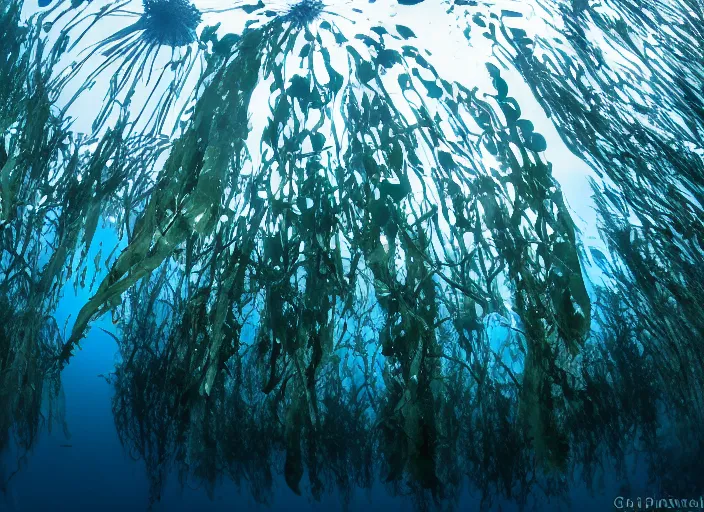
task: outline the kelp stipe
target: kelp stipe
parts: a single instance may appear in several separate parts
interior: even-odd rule
[[[76,95],[80,95],[100,84],[105,91],[101,108],[93,123],[93,133],[100,133],[110,118],[115,119],[123,109],[132,109],[131,124],[141,133],[157,137],[164,129],[169,132],[178,127],[178,120],[173,120],[173,114],[185,110],[188,101],[180,97],[191,93],[184,88],[196,85],[204,51],[207,51],[207,41],[199,39],[198,32],[204,15],[188,0],[144,0],[141,13],[128,10],[131,1],[119,0],[99,7],[93,3],[84,4],[67,22],[61,23],[64,12],[53,20],[51,25],[71,39],[70,58],[76,59],[64,71],[72,81],[83,80],[82,85],[77,88]],[[111,26],[110,21],[119,25],[123,18],[135,18],[134,22],[91,44],[86,42],[90,36]]]

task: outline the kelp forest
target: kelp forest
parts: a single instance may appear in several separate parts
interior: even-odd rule
[[[232,0],[3,0],[0,9],[0,452],[13,453],[0,474],[1,493],[32,460],[34,446],[51,429],[70,429],[62,376],[99,331],[117,347],[113,371],[104,376],[111,389],[112,418],[123,451],[147,469],[149,499],[140,505],[156,508],[171,475],[184,485],[196,482],[212,497],[225,480],[259,503],[274,507],[280,485],[314,503],[332,495],[342,510],[378,486],[422,510],[458,510],[464,492],[476,496],[483,511],[511,501],[521,510],[545,510],[566,499],[575,480],[598,494],[605,478],[627,478],[634,459],[645,465],[649,490],[658,496],[699,496],[704,490],[704,5],[700,0]],[[582,166],[584,187],[570,180],[565,153]],[[452,47],[434,44],[441,31],[456,34]],[[594,222],[574,213],[581,200]],[[71,299],[68,318],[56,313]]]

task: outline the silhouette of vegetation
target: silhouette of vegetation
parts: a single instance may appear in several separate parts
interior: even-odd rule
[[[620,340],[631,339],[651,368],[648,379],[656,384],[649,388],[639,379],[623,385],[648,392],[650,407],[660,422],[668,426],[656,441],[649,440],[651,450],[661,454],[652,465],[654,479],[660,480],[668,493],[701,490],[700,467],[702,440],[696,425],[702,421],[703,376],[701,370],[704,317],[701,310],[704,294],[702,208],[704,175],[703,116],[704,55],[696,41],[700,38],[704,12],[699,4],[685,0],[673,2],[616,0],[607,2],[537,2],[547,29],[531,34],[511,23],[510,17],[463,13],[476,25],[489,28],[487,34],[501,58],[520,72],[571,151],[582,158],[596,172],[592,184],[602,237],[611,253],[609,259],[599,248],[590,248],[591,257],[604,274],[602,296],[607,297],[608,311],[617,311],[623,317],[613,335]],[[673,470],[672,462],[688,469],[685,474]],[[674,450],[663,457],[664,445]]]
[[[0,64],[0,162],[0,239],[2,248],[0,266],[0,452],[6,452],[14,442],[20,463],[31,449],[42,427],[63,423],[62,391],[55,362],[61,348],[59,329],[52,317],[49,304],[54,300],[53,279],[62,270],[58,264],[60,254],[54,254],[53,265],[40,272],[45,249],[40,242],[44,233],[43,218],[54,202],[48,199],[48,183],[57,178],[56,158],[59,153],[68,150],[64,142],[67,135],[65,123],[54,116],[51,108],[54,91],[47,86],[50,69],[61,48],[48,48],[39,35],[41,24],[20,24],[20,4],[3,4],[0,13],[0,44],[4,49]],[[16,469],[0,482],[2,490]],[[53,240],[61,245],[62,235],[56,235]]]
[[[700,75],[678,62],[696,28],[667,35],[672,53],[652,62],[647,84],[638,94],[651,102],[639,108],[630,87],[597,58],[599,46],[586,38],[585,20],[638,48],[620,23],[587,7],[554,7],[567,28],[553,25],[554,39],[533,37],[505,24],[521,15],[456,1],[453,9],[477,9],[470,22],[485,28],[500,58],[486,65],[491,91],[443,79],[412,29],[401,25],[358,30],[352,15],[309,0],[274,9],[262,4],[232,6],[232,12],[249,20],[241,35],[201,26],[201,12],[188,2],[148,1],[136,22],[103,39],[67,73],[58,69],[101,20],[124,11],[126,4],[56,6],[23,23],[18,0],[3,9],[1,43],[12,49],[0,76],[0,119],[2,123],[2,302],[0,306],[0,404],[5,411],[0,436],[17,428],[29,448],[38,431],[42,399],[60,396],[59,374],[98,317],[111,312],[120,358],[111,377],[115,423],[126,452],[147,465],[152,503],[159,499],[167,475],[202,482],[211,493],[224,476],[247,489],[258,502],[271,503],[279,474],[293,492],[318,500],[333,492],[348,506],[355,492],[380,480],[392,494],[410,498],[419,510],[454,507],[465,484],[478,492],[485,510],[504,497],[538,509],[543,498],[565,497],[577,469],[590,488],[608,465],[626,477],[627,457],[637,449],[649,459],[653,479],[670,492],[696,491],[702,471],[674,481],[675,472],[700,465],[702,405],[701,340],[701,157],[697,153],[699,95],[682,84]],[[595,200],[610,258],[594,247],[587,257],[547,157],[548,144],[514,98],[502,61],[520,71],[574,153],[584,158],[604,181],[594,181]],[[58,106],[62,91],[80,81],[69,106],[114,64],[118,65],[90,135],[72,133],[68,106]],[[69,280],[92,292],[66,333],[51,318]],[[136,129],[153,96],[139,105],[134,94],[142,87],[160,95],[148,130]],[[181,54],[168,75],[152,76],[154,57],[163,49]],[[95,234],[100,224],[116,230],[120,243],[105,257]],[[182,93],[191,98],[170,138],[160,134]],[[597,262],[605,284],[594,287],[582,275],[587,261]],[[682,79],[677,92],[658,103],[657,97],[678,72]],[[195,60],[203,59],[193,91],[184,90]],[[653,5],[650,15],[693,17]],[[537,46],[554,59],[538,59]],[[617,3],[634,17],[633,5]],[[267,113],[256,101],[265,96]]]

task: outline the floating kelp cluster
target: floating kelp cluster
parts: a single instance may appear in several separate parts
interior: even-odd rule
[[[68,58],[76,58],[62,73],[70,82],[81,82],[74,95],[73,102],[85,91],[104,83],[105,95],[100,109],[93,122],[92,131],[96,133],[122,110],[129,108],[133,103],[142,104],[131,120],[132,130],[137,127],[151,135],[160,134],[173,111],[185,108],[185,102],[179,102],[191,77],[197,74],[202,63],[203,42],[199,40],[196,31],[202,20],[202,13],[186,0],[144,0],[140,13],[128,9],[134,2],[124,0],[97,6],[92,2],[68,6],[61,2],[43,15],[49,27],[62,26],[60,34],[70,45],[67,49]],[[103,34],[126,18],[134,21],[106,37],[91,43],[86,42],[95,34]]]
[[[613,265],[599,249],[590,249],[593,258],[608,280],[602,293],[631,327],[620,335],[635,340],[640,352],[650,359],[661,394],[657,405],[667,407],[683,423],[681,443],[697,447],[689,454],[691,462],[701,457],[703,442],[695,425],[702,422],[703,377],[701,370],[704,318],[703,227],[704,209],[704,56],[700,43],[704,18],[702,3],[686,1],[666,2],[632,2],[619,0],[606,2],[537,2],[546,29],[535,35],[510,25],[508,17],[471,14],[472,23],[484,30],[506,62],[520,71],[570,149],[588,163],[600,179],[592,182],[602,235],[612,253]],[[667,486],[700,489],[703,482],[693,475],[680,476],[677,484],[670,480]]]
[[[278,473],[294,492],[318,499],[335,490],[347,504],[355,491],[380,479],[393,494],[411,496],[419,509],[452,507],[466,483],[479,491],[485,508],[497,497],[509,497],[523,506],[532,498],[565,494],[574,467],[590,482],[608,461],[622,467],[632,449],[647,451],[655,468],[666,468],[661,418],[672,418],[698,442],[702,380],[700,360],[701,318],[700,173],[695,131],[672,147],[666,133],[624,116],[632,110],[610,81],[604,111],[572,109],[583,73],[552,71],[530,51],[526,33],[502,25],[507,15],[474,14],[470,22],[489,27],[486,36],[513,52],[485,65],[490,91],[443,78],[412,28],[398,24],[359,31],[353,17],[308,0],[277,8],[263,4],[228,6],[227,15],[247,17],[241,34],[221,34],[217,27],[200,27],[204,11],[186,2],[150,0],[136,22],[97,42],[74,66],[61,67],[101,20],[129,12],[129,2],[57,6],[22,23],[17,0],[3,8],[2,35],[13,52],[3,68],[2,112],[2,290],[14,318],[2,333],[2,378],[30,363],[34,379],[57,378],[95,319],[111,311],[121,358],[110,379],[115,389],[113,410],[120,439],[130,454],[147,462],[152,499],[158,499],[166,476],[176,470],[183,481],[198,479],[212,489],[225,474],[262,502],[270,502]],[[583,273],[586,256],[547,157],[547,143],[511,93],[500,60],[520,71],[573,150],[610,181],[594,185],[613,264],[595,250],[610,284],[589,296]],[[97,86],[96,77],[116,67],[89,136],[71,132],[70,104]],[[93,292],[66,333],[50,322],[52,313],[68,281]],[[115,228],[122,245],[88,262],[99,223]],[[661,106],[679,112],[689,130],[701,130],[701,120],[681,108],[685,92]],[[591,52],[584,34],[544,48],[557,53],[562,43]],[[623,133],[650,133],[651,146],[636,148],[630,140]],[[173,55],[161,73],[153,63],[163,49]],[[689,240],[688,247],[670,240],[668,226]],[[21,380],[12,392],[42,388]],[[24,411],[19,410],[3,428],[10,432]],[[150,91],[142,103],[135,99],[141,87]],[[34,410],[41,406],[41,393],[33,395]],[[593,131],[579,132],[575,118]],[[635,228],[629,207],[643,224]],[[59,98],[73,89],[67,106]]]

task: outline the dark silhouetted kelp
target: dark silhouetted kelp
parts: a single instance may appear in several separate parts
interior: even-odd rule
[[[2,250],[0,265],[0,451],[4,453],[13,438],[18,444],[20,463],[38,437],[41,426],[63,422],[62,394],[56,363],[62,344],[58,326],[51,316],[51,271],[40,273],[43,218],[52,201],[48,182],[56,177],[56,159],[64,148],[63,141],[68,134],[66,124],[52,114],[53,91],[47,85],[52,64],[61,52],[60,45],[49,49],[39,35],[41,27],[40,23],[20,24],[20,3],[3,4],[0,13],[0,44],[4,50],[0,64],[0,168],[0,238]],[[0,487],[4,490],[7,482],[4,477]]]
[[[488,18],[477,12],[472,18],[476,26],[491,26],[489,36],[509,64],[519,70],[554,123],[567,146],[590,165],[600,179],[591,181],[602,234],[612,254],[613,266],[597,248],[590,253],[609,278],[601,296],[608,302],[607,315],[619,310],[621,328],[614,333],[623,344],[634,343],[641,355],[649,360],[657,386],[644,396],[653,411],[663,406],[669,410],[664,416],[679,424],[680,445],[692,447],[677,464],[696,469],[704,444],[696,424],[701,423],[704,392],[702,369],[704,273],[703,233],[704,151],[704,54],[700,45],[704,16],[701,3],[685,0],[673,2],[616,0],[607,2],[538,2],[549,21],[549,31],[534,35],[513,26],[503,17]],[[702,489],[701,470],[668,473],[672,468],[660,458],[655,476],[665,480],[668,492],[698,492]],[[640,379],[621,384],[639,393],[647,387]],[[661,446],[672,441],[666,437],[650,443]]]
[[[581,26],[591,7],[548,5],[566,20],[549,41],[505,25],[521,13],[457,1],[452,9],[475,9],[470,22],[485,29],[500,58],[486,65],[491,91],[444,79],[411,27],[374,25],[366,33],[354,23],[359,9],[337,10],[320,1],[304,0],[283,6],[236,4],[226,9],[248,20],[241,34],[220,34],[217,27],[202,27],[201,11],[186,1],[148,0],[134,23],[102,39],[63,72],[60,66],[102,20],[127,12],[127,3],[59,5],[22,23],[18,0],[3,9],[1,43],[12,50],[0,76],[2,255],[0,347],[2,434],[15,430],[36,437],[44,378],[50,378],[52,398],[60,396],[59,376],[95,319],[112,312],[120,358],[109,379],[114,387],[113,412],[120,439],[130,456],[146,461],[152,501],[158,500],[168,474],[205,483],[211,494],[223,475],[246,488],[258,502],[271,503],[277,474],[295,492],[317,500],[334,491],[347,506],[357,488],[368,489],[379,479],[395,495],[411,496],[418,509],[453,509],[465,484],[478,491],[487,510],[497,498],[511,498],[523,507],[552,496],[564,497],[576,470],[589,486],[607,463],[624,473],[626,457],[635,450],[647,453],[656,481],[676,492],[695,491],[700,472],[676,484],[671,477],[678,466],[697,467],[695,460],[675,459],[668,450],[673,439],[658,428],[664,418],[677,425],[678,440],[701,447],[702,394],[701,231],[701,96],[685,83],[701,78],[700,70],[661,66],[691,50],[697,11],[660,13],[687,18],[670,41],[673,53],[652,64],[648,108],[623,100],[629,86],[610,73]],[[612,259],[593,247],[588,258],[547,158],[548,142],[522,110],[501,62],[520,72],[570,148],[606,180],[594,182],[595,200]],[[89,135],[74,133],[60,93],[81,80],[68,105],[94,88],[97,77],[114,71]],[[66,334],[51,320],[63,288],[71,280],[93,292]],[[87,261],[100,221],[115,228],[123,245]],[[641,52],[620,21],[594,14],[591,22]],[[608,280],[590,296],[582,274],[589,259],[596,261]],[[152,77],[154,59],[164,49],[174,53],[163,75]],[[680,76],[677,92],[658,103],[656,99],[672,76]],[[619,0],[615,8],[637,17],[634,6]],[[539,45],[553,58],[540,60],[532,50]],[[581,80],[587,73],[601,90],[587,88]],[[193,99],[188,109],[177,106],[180,94]],[[141,88],[151,91],[141,105],[135,98]],[[677,112],[684,124],[668,121],[666,112]],[[648,125],[633,113],[652,114]],[[265,95],[267,113],[254,101]],[[146,130],[139,121],[150,110]],[[173,130],[165,119],[177,114]],[[185,87],[194,72],[193,92]]]

